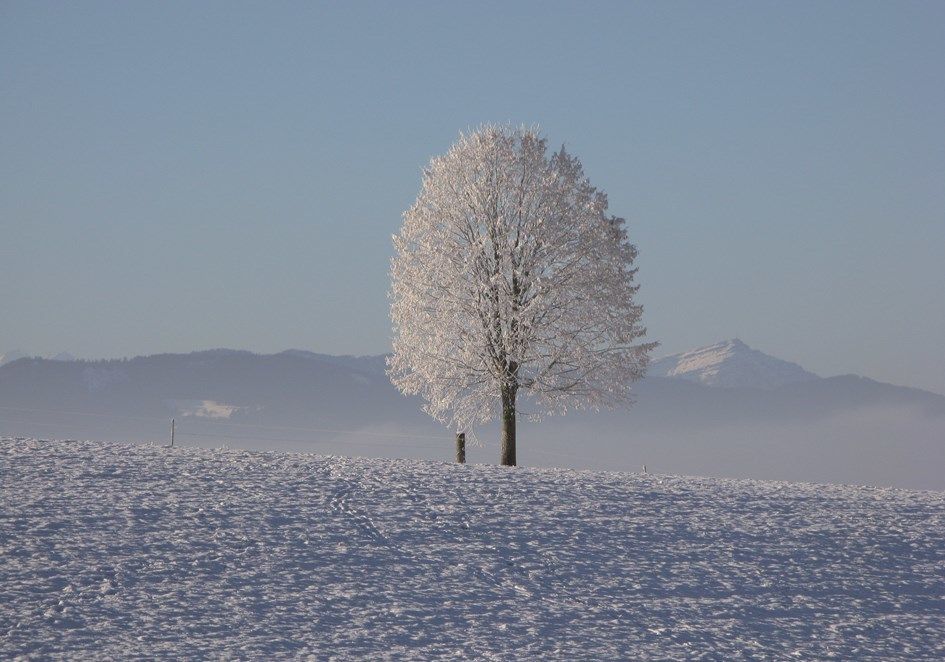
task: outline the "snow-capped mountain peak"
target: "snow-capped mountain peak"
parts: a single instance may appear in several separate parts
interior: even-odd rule
[[[27,355],[19,350],[13,350],[0,354],[0,366],[10,363],[21,358],[25,358]]]
[[[679,378],[707,385],[731,388],[751,388],[772,389],[788,384],[819,379],[817,375],[806,370],[797,364],[779,359],[752,348],[736,338],[711,345],[668,356],[653,362],[650,366],[648,374],[661,377]]]

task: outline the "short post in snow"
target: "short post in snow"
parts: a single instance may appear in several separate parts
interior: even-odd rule
[[[465,433],[456,433],[456,462],[462,464],[466,463],[465,440]]]
[[[175,419],[172,418],[171,429],[171,441],[170,446],[174,448],[175,438]]]

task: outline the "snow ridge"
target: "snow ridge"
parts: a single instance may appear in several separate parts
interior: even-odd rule
[[[776,358],[750,347],[737,338],[666,357],[652,362],[647,375],[683,379],[711,386],[731,388],[749,388],[772,389],[789,384],[820,379],[817,375],[806,370],[797,364]]]
[[[19,359],[28,357],[25,353],[19,350],[11,350],[0,355],[0,366],[7,364]]]

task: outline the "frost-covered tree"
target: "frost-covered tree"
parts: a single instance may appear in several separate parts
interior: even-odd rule
[[[634,343],[645,335],[641,306],[634,302],[635,248],[628,240],[623,219],[608,215],[607,197],[588,183],[578,159],[562,150],[548,156],[546,139],[533,130],[486,125],[474,133],[462,136],[445,155],[433,158],[423,174],[421,191],[394,240],[396,252],[391,269],[393,349],[388,372],[394,384],[406,394],[421,394],[429,415],[462,431],[502,414],[501,463],[516,465],[516,413],[523,399],[531,417],[631,402],[630,383],[645,374],[648,353],[657,343]]]

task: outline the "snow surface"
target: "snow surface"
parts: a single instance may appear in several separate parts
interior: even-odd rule
[[[444,658],[460,656],[493,659],[775,658],[942,659],[945,650],[945,493],[634,474],[464,466],[430,462],[4,438],[0,443],[0,657],[130,658]]]
[[[665,357],[652,362],[648,370],[648,375],[680,378],[710,386],[733,388],[750,388],[771,389],[795,383],[820,379],[817,375],[806,370],[797,364],[779,359],[752,348],[736,338],[708,346]]]

